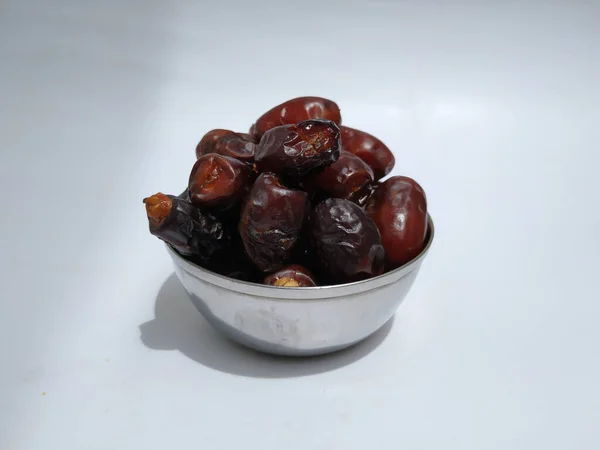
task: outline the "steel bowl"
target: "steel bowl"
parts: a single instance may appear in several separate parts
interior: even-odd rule
[[[383,275],[359,282],[338,285],[302,288],[276,287],[240,281],[216,274],[186,260],[167,244],[167,248],[174,263],[176,273],[195,306],[211,325],[232,339],[256,350],[272,354],[302,356],[323,354],[343,349],[361,341],[376,331],[391,319],[413,284],[434,237],[433,220],[428,216],[429,229],[426,244],[422,252],[410,262]]]

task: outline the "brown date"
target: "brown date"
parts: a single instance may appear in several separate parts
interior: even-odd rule
[[[339,158],[341,145],[339,128],[334,122],[323,120],[307,120],[297,124],[280,126],[267,131],[258,145],[255,154],[255,162],[257,169],[261,172],[272,172],[289,176],[293,178],[302,178],[308,174],[333,163]]]
[[[330,198],[317,205],[310,215],[309,224],[310,242],[321,270],[335,282],[343,282],[356,281],[383,274],[385,254],[381,241],[380,234],[376,226],[366,213],[356,204],[347,200]]]
[[[231,236],[227,231],[222,222],[214,216],[201,210],[189,202],[175,196],[158,193],[143,200],[146,210],[150,233],[173,246],[178,252],[204,265],[215,263],[231,250]]]
[[[395,158],[393,154],[385,144],[380,140],[368,133],[344,126],[340,126],[342,147],[343,149],[352,153],[360,158],[368,164],[373,171],[375,180],[379,180],[391,172],[395,163]]]
[[[283,267],[289,260],[293,253],[294,247],[299,238],[308,208],[308,195],[302,191],[290,189],[284,186],[276,175],[272,173],[263,173],[258,177],[247,198],[242,209],[239,225],[239,230],[247,255],[257,268],[264,272],[273,272]]]
[[[408,262],[417,256],[424,247],[427,231],[427,202],[425,193],[421,186],[413,179],[401,176],[395,176],[380,184],[367,204],[367,211],[380,231],[386,254],[387,263],[390,268],[396,268]]]
[[[371,193],[370,187],[374,180],[373,173],[370,167],[362,160],[358,157],[347,151],[342,151],[339,159],[314,177],[314,182],[317,188],[322,191],[330,197],[339,198],[350,200],[361,206],[365,205]]]
[[[298,265],[290,265],[264,278],[264,284],[283,287],[312,287],[317,286],[314,277],[310,271],[302,266]]]
[[[337,124],[341,124],[341,116],[339,107],[335,102],[321,97],[312,97],[300,97],[289,100],[273,108],[262,115],[250,129],[250,133],[255,139],[260,140],[264,133],[270,129],[281,125],[290,124],[294,124],[309,119],[320,119],[331,120]]]
[[[248,165],[236,159],[214,153],[210,153],[199,158],[194,165],[190,174],[188,186],[190,201],[197,206],[225,210],[235,205],[243,196],[247,192],[251,176],[251,170]]]
[[[253,138],[249,134],[241,133],[236,133],[232,131],[223,129],[216,129],[208,132],[199,143],[196,148],[196,157],[199,158],[207,154],[215,153],[234,158],[243,161],[251,163],[253,161],[256,144]]]
[[[214,149],[217,141],[226,136],[234,135],[234,132],[230,130],[224,129],[213,129],[205,134],[202,138],[198,144],[196,148],[196,157],[199,158],[207,154],[211,153],[215,153]]]

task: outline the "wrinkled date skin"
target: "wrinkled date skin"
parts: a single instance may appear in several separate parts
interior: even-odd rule
[[[261,172],[273,172],[286,175],[292,178],[299,179],[319,169],[327,166],[338,160],[341,150],[340,132],[338,126],[333,121],[319,120],[307,120],[297,124],[280,126],[269,130],[263,137],[257,147],[255,154],[255,162],[257,169]]]
[[[373,173],[371,169],[363,160],[349,152],[342,151],[339,159],[314,177],[314,185],[330,197],[339,198],[350,200],[361,206],[365,205],[371,193],[370,187],[374,180]]]
[[[263,173],[258,177],[243,206],[239,226],[239,230],[247,255],[257,268],[266,273],[273,272],[283,267],[289,260],[294,250],[294,246],[299,238],[308,208],[308,195],[302,191],[289,189],[282,185],[278,177],[271,173]]]
[[[386,254],[387,263],[390,269],[398,267],[408,262],[417,256],[423,249],[427,233],[427,204],[425,192],[416,181],[407,177],[397,176],[391,178],[380,184],[367,204],[367,211],[380,231]]]
[[[233,206],[247,193],[251,179],[251,168],[246,164],[236,159],[212,153],[200,157],[194,165],[190,174],[188,186],[190,200],[195,206],[227,210]]]
[[[223,129],[216,129],[208,132],[201,140],[196,148],[196,157],[198,158],[211,153],[215,153],[234,158],[249,163],[253,162],[256,143],[251,135],[243,133],[236,133],[232,131]]]
[[[339,125],[341,122],[341,116],[339,107],[335,102],[321,97],[298,97],[285,102],[273,108],[261,116],[251,128],[250,133],[256,140],[260,140],[264,133],[275,127],[287,124],[294,124],[309,119],[323,119],[332,121]]]
[[[179,253],[196,261],[202,265],[213,264],[231,251],[231,237],[220,220],[211,214],[204,212],[189,202],[175,196],[158,193],[144,199],[149,225],[150,233],[173,246]]]
[[[375,180],[379,180],[391,172],[395,164],[395,158],[393,154],[385,144],[380,140],[368,133],[344,126],[340,126],[342,146],[343,150],[349,151],[360,158],[368,164],[373,171]]]
[[[378,229],[366,212],[353,202],[342,199],[328,199],[316,206],[310,215],[309,224],[310,241],[321,269],[333,281],[338,283],[343,282],[357,281],[379,275],[384,271],[385,254]]]
[[[290,265],[264,278],[264,284],[283,287],[312,287],[317,286],[315,279],[311,272],[303,266],[297,265]]]

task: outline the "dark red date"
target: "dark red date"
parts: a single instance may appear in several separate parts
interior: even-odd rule
[[[207,133],[198,144],[196,148],[196,156],[198,158],[211,153],[215,153],[230,157],[235,158],[241,161],[252,163],[253,162],[256,143],[251,135],[243,133],[236,133],[230,130],[216,129]]]
[[[223,255],[228,253],[231,246],[231,237],[227,232],[222,222],[214,216],[201,210],[189,202],[175,196],[158,193],[144,199],[149,226],[150,233],[173,246],[178,252],[197,261],[203,265],[216,263]]]
[[[309,224],[310,241],[321,270],[335,282],[349,282],[369,278],[383,273],[384,267],[385,253],[381,241],[380,234],[376,226],[366,213],[357,205],[351,201],[340,199],[328,199],[316,206],[310,215]]]
[[[226,136],[217,141],[215,145],[215,150],[214,152],[222,155],[229,156],[248,163],[252,163],[254,159],[254,155],[256,147],[256,144],[253,139],[249,134],[236,133]]]
[[[248,165],[234,158],[212,153],[200,157],[194,165],[190,174],[188,186],[190,201],[195,205],[201,207],[215,208],[223,210],[228,209],[236,204],[243,196],[247,192],[251,177],[251,170]]]
[[[340,132],[338,126],[333,121],[319,120],[307,120],[297,124],[280,126],[267,131],[258,145],[255,154],[255,164],[260,172],[272,172],[289,176],[298,179],[329,165],[336,161],[339,157],[341,150]]]
[[[302,191],[290,189],[284,186],[276,175],[272,173],[263,173],[257,179],[248,196],[242,209],[239,225],[239,230],[247,255],[257,268],[266,273],[273,272],[283,267],[289,260],[294,250],[294,246],[299,239],[303,224],[307,215],[308,203],[308,195]]]
[[[302,266],[298,265],[290,265],[264,278],[264,284],[283,287],[313,287],[317,285],[314,277],[310,271]]]
[[[339,159],[314,177],[315,186],[322,191],[329,197],[340,198],[350,200],[361,206],[365,205],[371,193],[370,187],[374,180],[373,173],[371,169],[363,160],[349,152],[342,151]]]
[[[379,180],[391,172],[395,164],[395,158],[393,154],[385,144],[380,140],[368,133],[344,126],[340,126],[342,146],[343,150],[349,151],[360,158],[368,164],[373,171],[375,180]]]
[[[380,184],[369,201],[366,210],[380,231],[386,254],[387,263],[390,268],[396,268],[408,262],[417,256],[423,249],[427,233],[427,202],[425,193],[421,186],[413,179],[401,176],[391,178]]]
[[[215,153],[215,147],[216,143],[223,137],[232,135],[234,132],[230,130],[224,129],[213,129],[205,134],[202,138],[198,144],[196,148],[196,157],[199,158],[207,154],[211,153]]]
[[[289,124],[294,124],[309,119],[320,119],[331,120],[337,124],[341,124],[341,116],[339,107],[335,102],[321,97],[312,97],[300,97],[289,100],[273,108],[262,115],[250,129],[250,133],[255,139],[260,140],[264,133],[272,128],[282,125]]]

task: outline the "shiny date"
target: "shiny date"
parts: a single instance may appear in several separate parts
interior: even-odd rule
[[[267,273],[275,271],[283,267],[289,260],[293,253],[294,247],[300,235],[308,209],[308,195],[302,191],[290,189],[284,186],[276,175],[272,173],[263,173],[257,179],[242,209],[239,225],[239,231],[247,254],[249,258],[259,270]]]
[[[331,165],[315,176],[313,182],[316,187],[329,197],[340,198],[350,200],[361,206],[365,205],[371,193],[371,185],[374,180],[373,173],[370,167],[361,159],[349,152],[342,151],[339,159]]]
[[[356,204],[347,200],[330,198],[317,205],[310,215],[309,224],[310,241],[321,270],[335,282],[345,282],[356,281],[383,274],[385,253],[381,241],[380,234],[376,226],[366,213]]]
[[[211,153],[215,153],[234,158],[245,162],[252,163],[254,158],[254,154],[256,146],[255,140],[249,134],[241,133],[236,133],[232,131],[223,129],[217,129],[207,132],[196,147],[196,157],[198,158]]]
[[[288,124],[294,124],[309,119],[320,119],[331,120],[337,124],[341,124],[341,116],[339,107],[335,102],[321,97],[312,97],[311,96],[294,98],[276,106],[262,115],[250,129],[250,133],[254,138],[258,140],[263,136],[266,131],[278,126]]]
[[[196,206],[224,210],[231,208],[239,201],[248,190],[251,179],[251,170],[248,165],[236,159],[214,153],[210,153],[199,158],[194,165],[190,174],[188,188],[190,201]]]
[[[395,158],[393,154],[385,144],[380,140],[368,133],[345,126],[340,126],[342,147],[344,151],[348,151],[359,157],[369,165],[373,171],[375,180],[379,180],[391,172],[395,164]]]
[[[427,233],[427,202],[425,193],[421,186],[413,179],[401,176],[397,176],[389,179],[379,185],[367,205],[367,212],[376,224],[381,234],[382,240],[386,253],[386,257],[389,268],[396,268],[408,262],[417,256],[423,249]]]
[[[280,126],[269,130],[263,137],[257,147],[255,154],[255,165],[260,172],[272,172],[286,175],[293,178],[298,179],[327,166],[333,163],[339,158],[341,150],[340,134],[338,126],[334,122],[323,120],[307,120],[297,124]]]

